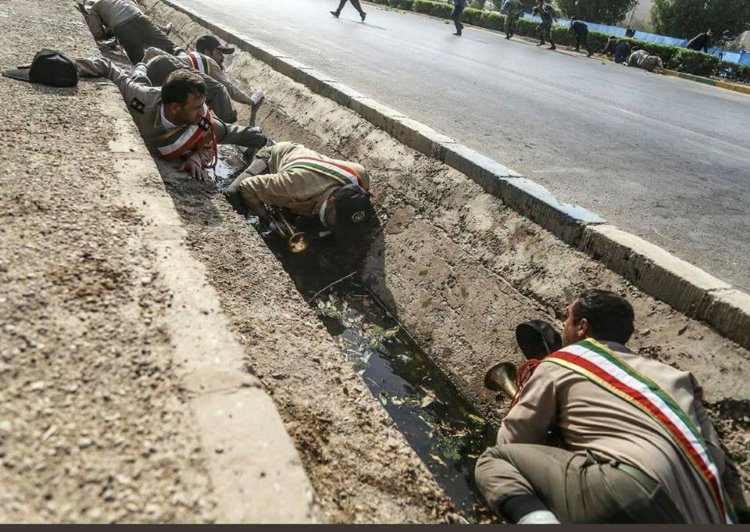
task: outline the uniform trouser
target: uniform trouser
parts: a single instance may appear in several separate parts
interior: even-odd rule
[[[461,15],[464,9],[464,6],[455,6],[454,4],[450,17],[454,23],[456,30],[456,32],[460,34],[462,32],[463,26],[460,21]]]
[[[516,28],[519,15],[506,15],[505,22],[505,32],[507,36],[512,37],[515,33]]]
[[[237,113],[232,104],[229,94],[224,86],[216,80],[205,74],[199,74],[203,79],[206,85],[206,102],[210,106],[212,113],[222,121],[232,123],[237,121]],[[189,69],[187,65],[175,56],[156,56],[147,63],[146,73],[151,84],[155,86],[159,86],[163,85],[169,75],[174,71],[180,69]]]
[[[590,54],[594,54],[590,47],[588,43],[588,29],[580,33],[575,33],[576,43],[575,50],[580,52],[580,47],[582,44]]]
[[[139,15],[114,28],[114,33],[120,43],[124,49],[131,63],[135,64],[143,60],[145,48],[152,46],[163,50],[171,54],[174,54],[174,45],[170,39],[149,19],[145,16]]]
[[[359,13],[361,16],[363,13],[359,0],[341,0],[339,5],[337,9],[336,10],[337,13],[340,13],[344,7],[347,1],[350,1],[353,6]]]
[[[685,523],[684,518],[660,486],[651,479],[651,485],[645,485],[618,467],[618,463],[595,458],[590,452],[586,455],[577,454],[555,447],[526,444],[504,444],[487,449],[478,460],[475,473],[477,485],[493,511],[502,516],[502,508],[512,498],[516,501],[533,500],[537,499],[563,523]]]
[[[552,22],[542,22],[539,27],[538,31],[540,39],[540,44],[545,44],[545,37],[553,47],[554,44],[551,33]]]

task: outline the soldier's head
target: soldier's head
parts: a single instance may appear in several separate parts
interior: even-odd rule
[[[621,296],[611,291],[590,289],[582,292],[566,309],[566,315],[563,326],[562,340],[564,346],[574,343],[589,337],[599,340],[612,341],[624,344],[629,340],[634,330],[634,314],[632,306]]]
[[[183,125],[195,123],[201,118],[206,100],[206,84],[200,75],[187,69],[178,69],[171,73],[163,84],[161,92],[166,118],[176,125]]]
[[[195,47],[198,52],[210,57],[213,59],[223,68],[224,62],[224,56],[234,53],[234,48],[224,45],[213,35],[205,35],[196,40]]]
[[[374,215],[374,209],[370,200],[370,193],[358,185],[351,184],[339,188],[330,195],[327,201],[324,215],[326,226],[332,230],[336,238],[349,243],[353,243],[363,238],[366,234]]]

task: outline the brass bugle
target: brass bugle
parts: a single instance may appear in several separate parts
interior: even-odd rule
[[[288,239],[288,246],[293,253],[298,253],[304,251],[308,246],[307,238],[303,232],[295,232],[281,211],[277,211],[278,216],[286,227],[289,236]]]
[[[515,365],[509,362],[503,362],[495,365],[488,370],[485,376],[484,381],[485,387],[493,391],[499,392],[503,392],[509,399],[513,399],[516,395],[518,390],[515,384],[516,376],[516,370]]]

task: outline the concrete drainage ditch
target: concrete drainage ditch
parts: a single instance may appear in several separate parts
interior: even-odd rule
[[[329,238],[321,240],[301,253],[293,253],[287,241],[272,233],[253,216],[247,216],[248,223],[257,230],[296,286],[301,296],[316,310],[316,314],[370,392],[383,406],[395,425],[464,518],[471,522],[491,521],[492,516],[478,492],[473,479],[473,467],[477,457],[495,440],[495,429],[462,394],[445,374],[418,345],[408,331],[364,285],[357,270],[358,265]],[[221,164],[215,172],[219,186],[227,185],[245,168],[241,160],[225,147]]]
[[[520,361],[513,332],[518,321],[535,318],[555,320],[571,295],[587,287],[601,287],[624,293],[635,307],[637,330],[630,346],[638,352],[692,372],[702,384],[710,412],[729,451],[739,465],[744,489],[750,485],[750,442],[745,412],[721,405],[746,404],[749,398],[748,351],[700,322],[647,295],[596,260],[571,247],[512,210],[461,173],[406,146],[359,115],[315,93],[241,50],[227,67],[230,75],[249,86],[262,86],[268,95],[257,121],[276,140],[294,140],[329,155],[361,162],[374,175],[372,188],[383,227],[370,248],[361,277],[362,283],[405,328],[440,370],[485,418],[497,421],[496,404],[481,382],[486,368],[496,361]],[[349,438],[350,425],[320,410],[335,388],[359,389],[362,382],[349,361],[330,354],[328,365],[309,360],[322,357],[309,343],[328,351],[334,343],[305,336],[321,324],[315,312],[305,308],[298,292],[291,294],[262,249],[234,224],[242,223],[212,190],[175,177],[170,189],[186,224],[196,253],[202,256],[249,353],[249,362],[271,388],[320,497],[326,520],[355,522],[428,521],[442,520],[449,513],[444,498],[422,474],[426,469],[409,458],[406,469],[388,458],[394,455],[385,443],[396,437],[389,422],[376,427],[360,426],[364,440],[355,446]],[[172,21],[185,45],[208,31],[189,17],[155,0],[147,0],[154,18]],[[260,316],[255,299],[263,294],[271,298],[289,297],[298,303],[277,313],[273,308],[284,304],[272,299],[271,310],[284,328],[257,317],[246,318],[248,307]],[[323,365],[319,387],[297,378],[299,364],[312,369]],[[373,468],[345,454],[333,444],[349,445],[352,456],[365,450]],[[318,435],[307,434],[299,420],[326,419],[317,424]],[[406,470],[417,471],[408,483],[399,480]],[[344,302],[339,299],[331,313],[340,317]],[[367,405],[368,416],[384,416],[377,409]],[[337,470],[349,468],[347,473],[332,469],[331,456],[338,458]],[[306,401],[299,397],[300,392],[320,394]],[[336,367],[335,360],[346,361],[346,371]],[[308,325],[304,330],[293,327],[300,320]],[[269,296],[269,287],[276,283],[279,287]],[[356,490],[349,477],[357,476]],[[382,499],[387,490],[393,497]]]

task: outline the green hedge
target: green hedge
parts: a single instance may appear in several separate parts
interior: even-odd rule
[[[680,47],[663,45],[637,39],[630,39],[634,46],[661,57],[665,68],[702,76],[716,75],[730,80],[750,83],[750,67],[722,61],[718,57]],[[441,18],[449,18],[452,10],[452,4],[425,0],[369,0],[375,3],[388,5],[395,8],[413,11]],[[469,8],[465,8],[460,19],[465,23],[501,32],[504,28],[505,17],[498,12]],[[552,36],[557,44],[575,46],[575,37],[567,26],[553,25]],[[537,38],[538,22],[528,19],[520,18],[515,32],[520,35]],[[589,44],[596,53],[606,46],[608,35],[591,31],[589,35]]]
[[[724,61],[720,61],[715,75],[731,81],[736,81],[744,83],[750,83],[750,65],[738,65],[740,64]]]

